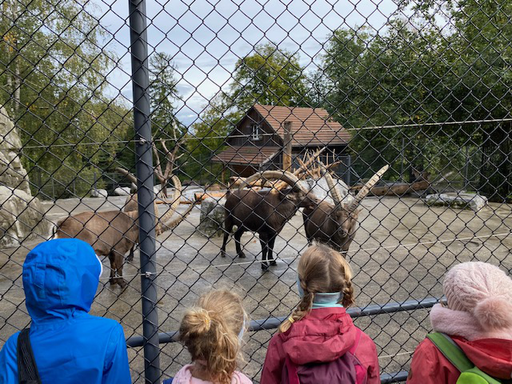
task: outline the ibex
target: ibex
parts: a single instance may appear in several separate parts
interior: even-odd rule
[[[234,225],[238,227],[234,235],[236,247],[237,256],[241,258],[245,257],[240,244],[241,235],[246,231],[258,232],[262,251],[262,261],[261,268],[266,271],[270,265],[276,265],[273,255],[274,244],[277,236],[281,231],[288,220],[292,218],[300,207],[312,207],[318,203],[316,197],[301,186],[297,177],[290,172],[276,171],[266,171],[253,175],[244,181],[239,190],[232,192],[228,192],[225,205],[225,230],[223,242],[221,249],[221,257],[225,256],[226,244]],[[283,190],[240,190],[245,186],[260,178],[265,179],[280,179],[288,183],[290,187]]]
[[[90,244],[98,255],[108,256],[111,267],[110,277],[109,281],[111,285],[117,284],[123,289],[127,284],[122,276],[123,264],[123,259],[126,252],[132,249],[139,239],[138,210],[130,211],[113,210],[100,212],[84,212],[65,218],[57,223],[56,238],[78,238]],[[157,234],[174,227],[183,220],[184,214],[175,220],[169,221],[175,212],[181,193],[179,179],[176,183],[175,195],[173,203],[165,214],[156,219],[155,226]],[[192,203],[190,209],[194,207]]]
[[[357,220],[359,212],[359,204],[388,169],[390,165],[386,165],[377,172],[360,190],[351,203],[347,204],[342,203],[341,197],[336,189],[332,178],[328,171],[323,166],[323,172],[325,176],[334,204],[324,201],[320,202],[315,208],[308,207],[303,210],[303,214],[304,226],[308,243],[311,244],[314,240],[327,245],[340,252],[345,256],[355,236],[357,228]]]
[[[169,211],[175,212],[180,203],[180,196],[182,196],[178,192],[182,190],[182,186],[180,181],[178,177],[172,174],[171,178],[175,187],[175,196]],[[193,203],[184,215],[176,219],[179,222],[171,222],[169,226],[166,226],[159,220],[155,228],[156,237],[162,233],[166,230],[173,228],[179,224],[190,212],[193,207]],[[127,212],[138,211],[138,198],[136,192],[127,197],[125,204],[123,208],[123,212]],[[128,261],[132,261],[134,257],[134,251],[137,244],[133,244],[133,245],[130,249],[129,254],[127,258]],[[158,213],[157,202],[156,198],[153,205],[155,213]],[[132,175],[127,173],[127,176],[133,183],[133,179],[137,179]],[[122,168],[118,168],[118,171],[121,172]]]

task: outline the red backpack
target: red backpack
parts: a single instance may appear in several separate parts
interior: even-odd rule
[[[357,332],[355,343],[344,355],[337,359],[326,363],[314,363],[297,366],[287,356],[283,367],[281,379],[281,384],[307,384],[330,383],[357,384],[367,384],[367,373],[365,368],[354,354],[359,344],[362,332],[360,329],[356,328]]]

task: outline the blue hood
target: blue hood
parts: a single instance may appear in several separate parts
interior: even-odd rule
[[[80,240],[71,238],[52,240],[39,244],[27,255],[23,267],[23,282],[26,298],[26,307],[34,323],[58,319],[68,319],[77,311],[89,312],[92,303],[98,286],[101,269],[101,263],[90,245]]]

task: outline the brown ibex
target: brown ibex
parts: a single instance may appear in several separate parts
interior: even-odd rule
[[[225,205],[225,214],[224,237],[221,249],[221,256],[225,256],[226,245],[234,225],[238,227],[234,235],[237,255],[241,258],[245,257],[240,244],[241,235],[246,231],[258,232],[262,251],[262,261],[261,268],[266,271],[269,266],[268,262],[272,265],[276,264],[273,255],[274,244],[277,236],[281,231],[288,220],[292,218],[300,207],[312,207],[318,203],[317,198],[301,186],[297,177],[290,172],[276,171],[268,171],[253,175],[244,181],[239,190],[228,192]],[[281,179],[291,186],[282,190],[241,190],[243,186],[248,185],[258,179]]]
[[[111,210],[113,211],[84,212],[64,218],[58,222],[55,237],[60,238],[78,238],[90,244],[98,255],[108,256],[111,268],[110,277],[109,281],[111,285],[117,284],[123,289],[127,284],[122,276],[124,256],[139,241],[138,210],[125,212],[120,210]],[[175,224],[167,221],[173,216],[175,208],[171,205],[167,212],[158,219],[156,219],[155,228],[166,228],[171,227]],[[179,198],[181,191],[177,188],[175,194],[175,201],[177,200],[179,205]],[[161,229],[156,229],[157,234]]]
[[[360,190],[351,203],[347,204],[343,203],[341,197],[336,189],[332,178],[328,171],[323,166],[323,172],[329,188],[334,204],[323,201],[313,208],[308,207],[303,210],[303,214],[304,226],[307,239],[310,244],[315,240],[325,244],[340,252],[345,256],[355,236],[357,228],[357,220],[359,212],[358,208],[360,203],[388,169],[390,165],[386,165],[377,172]]]
[[[158,221],[158,222],[155,228],[155,234],[157,236],[164,232],[177,226],[191,211],[194,205],[192,204],[186,212],[168,224]],[[175,195],[170,208],[170,212],[175,212],[180,204],[180,200],[182,187],[181,183],[178,177],[173,174],[170,178],[172,179],[175,189]],[[138,199],[137,194],[132,194],[127,197],[123,208],[123,212],[138,211]],[[127,257],[127,261],[132,261],[134,257],[134,251],[137,244],[133,244]],[[130,180],[137,179],[133,175],[121,168],[117,168],[118,171],[126,175]],[[157,204],[164,203],[157,198],[154,199],[154,210],[156,214],[158,211]],[[166,190],[165,194],[167,194]]]

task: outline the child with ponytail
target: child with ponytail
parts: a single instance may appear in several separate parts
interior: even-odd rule
[[[185,366],[177,373],[172,382],[174,384],[204,384],[208,383],[217,384],[252,384],[251,380],[242,373],[236,370],[237,362],[241,357],[241,342],[244,331],[247,324],[245,311],[242,306],[242,298],[229,290],[213,290],[201,296],[196,306],[187,310],[182,320],[180,328],[180,340],[186,347],[191,355],[192,363]]]
[[[378,359],[375,343],[369,337],[354,325],[350,316],[346,312],[346,308],[354,304],[354,293],[351,281],[352,273],[347,262],[340,253],[319,243],[308,248],[300,258],[298,266],[298,287],[300,302],[289,318],[282,323],[277,334],[273,336],[269,344],[261,378],[261,384],[294,383],[308,384],[313,383],[380,383]]]

